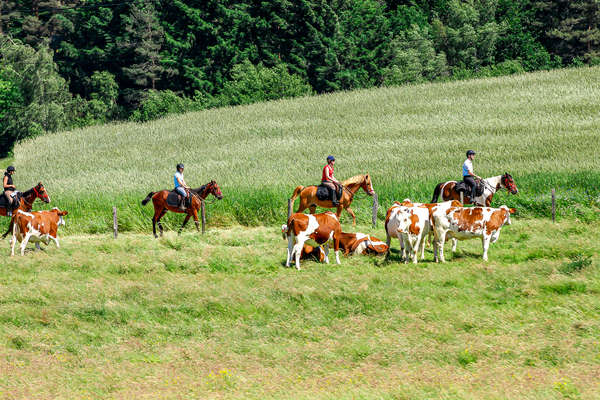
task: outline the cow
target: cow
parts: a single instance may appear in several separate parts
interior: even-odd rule
[[[443,246],[447,236],[455,238],[460,240],[464,240],[478,237],[482,239],[483,251],[483,260],[487,262],[489,244],[497,241],[499,237],[501,228],[505,225],[511,225],[510,215],[517,211],[504,205],[499,208],[481,207],[452,207],[444,211],[435,212],[433,216],[434,242],[434,246],[435,262],[445,262]]]
[[[300,258],[304,243],[308,241],[308,244],[314,247],[324,245],[324,249],[325,253],[324,258],[325,262],[329,263],[328,255],[329,251],[329,243],[333,241],[336,258],[336,263],[340,265],[339,254],[339,243],[341,231],[341,226],[335,213],[328,212],[317,214],[311,214],[295,213],[290,216],[286,224],[281,226],[283,238],[288,238],[288,251],[286,267],[289,267],[293,257],[295,257],[295,264],[297,269],[300,270]]]
[[[303,247],[300,259],[302,260],[306,259],[307,260],[311,259],[316,260],[323,263],[325,256],[325,252],[321,246],[312,246],[305,243]]]
[[[417,239],[414,232],[417,226],[422,226],[420,235],[425,234],[431,240],[432,229],[431,228],[432,224],[431,217],[434,212],[447,209],[451,207],[460,207],[463,205],[458,201],[454,200],[440,203],[414,203],[409,199],[405,199],[401,202],[396,201],[388,210],[386,215],[385,226],[387,238],[385,243],[390,246],[392,237],[397,237],[401,247],[402,259],[406,260],[407,258],[403,237],[405,236],[412,235],[413,244]],[[413,228],[413,233],[408,232],[406,235],[401,234],[398,230],[403,213],[408,211],[405,209],[415,207],[427,209],[427,215],[426,222],[423,224],[423,218],[425,218],[425,213],[421,212],[413,213],[411,217],[415,222],[415,228]],[[424,260],[425,241],[425,237],[421,237],[419,240],[421,256],[421,260]],[[454,252],[456,245],[456,240],[454,240],[453,247]]]
[[[24,255],[25,247],[30,240],[36,243],[36,247],[39,249],[39,242],[44,242],[47,246],[51,238],[55,242],[57,247],[60,247],[57,235],[58,226],[65,225],[63,217],[67,215],[68,211],[62,211],[57,208],[47,211],[27,212],[19,210],[14,218],[13,231],[11,242],[11,256],[14,256],[15,247],[17,240],[21,242],[20,248],[22,257]]]
[[[387,252],[388,246],[382,241],[372,236],[360,232],[354,233],[346,233],[342,232],[340,236],[340,248],[344,251],[344,255],[352,254],[357,255],[361,254],[365,255],[370,254],[382,254]]]
[[[429,210],[425,207],[404,206],[396,202],[387,212],[385,227],[387,235],[387,245],[391,244],[391,237],[397,237],[401,245],[402,251],[402,257],[405,263],[411,258],[413,263],[417,263],[417,256],[421,243],[427,235],[429,228]]]

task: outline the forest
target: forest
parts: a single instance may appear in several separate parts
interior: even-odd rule
[[[337,91],[435,81],[488,77],[555,68],[600,64],[600,0],[411,0],[270,0],[3,0],[0,4],[0,157],[10,156],[14,144],[20,140],[43,133],[121,120],[147,121],[167,114]]]

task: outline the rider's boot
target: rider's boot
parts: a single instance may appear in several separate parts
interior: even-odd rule
[[[336,208],[339,204],[337,193],[337,187],[336,189],[332,191],[332,200],[333,206],[336,206]]]
[[[180,211],[185,211],[186,209],[185,205],[186,199],[180,196],[180,198],[179,207],[178,207]]]

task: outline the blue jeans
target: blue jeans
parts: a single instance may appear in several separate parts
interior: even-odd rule
[[[177,186],[179,187],[175,188],[175,191],[181,195],[185,198],[187,197],[187,193],[184,187],[182,186]]]

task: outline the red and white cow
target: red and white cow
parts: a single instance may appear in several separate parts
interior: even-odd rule
[[[511,225],[510,215],[514,213],[515,209],[504,205],[499,208],[481,207],[452,207],[444,211],[434,213],[433,218],[433,225],[435,238],[434,243],[435,260],[445,262],[443,246],[447,236],[462,240],[477,238],[481,238],[483,246],[483,260],[487,261],[489,244],[497,241],[499,237],[501,229],[505,224]]]
[[[35,242],[39,249],[39,242],[44,242],[47,246],[51,238],[55,242],[57,247],[60,247],[57,235],[58,226],[65,225],[63,217],[69,213],[66,211],[61,211],[57,208],[54,208],[48,211],[26,212],[19,210],[15,216],[13,226],[13,235],[11,241],[11,256],[14,256],[15,247],[17,240],[21,242],[20,248],[21,250],[21,255],[24,255],[25,247],[29,241]]]
[[[424,257],[426,234],[428,238],[432,233],[432,222],[431,217],[435,212],[447,210],[451,207],[459,207],[463,205],[460,202],[455,200],[438,203],[414,203],[409,199],[405,199],[401,202],[396,202],[388,209],[386,217],[385,225],[387,237],[386,244],[390,246],[392,237],[397,237],[400,242],[402,257],[407,262],[407,257],[404,238],[411,240],[413,245],[419,243],[422,261]],[[404,234],[398,230],[402,225],[406,225],[407,219],[411,220],[412,229],[403,228]],[[412,244],[409,250],[412,256],[416,258],[416,253],[419,249],[412,249]],[[427,213],[422,211],[412,212],[408,210],[415,208],[426,209]],[[453,252],[455,250],[456,240],[454,240]],[[412,262],[416,262],[414,258]]]
[[[286,224],[282,225],[282,233],[283,237],[288,239],[288,252],[286,266],[290,266],[292,258],[295,257],[295,264],[297,269],[300,270],[300,258],[304,243],[306,242],[310,245],[315,247],[323,245],[325,253],[324,258],[325,262],[329,263],[328,255],[329,251],[329,243],[333,241],[337,264],[340,264],[339,255],[339,243],[341,231],[341,226],[335,213],[328,212],[317,214],[311,214],[295,213],[291,215]]]
[[[388,245],[375,237],[360,232],[354,233],[346,233],[342,232],[340,236],[340,246],[344,251],[344,255],[347,255],[351,253],[355,255],[380,254],[386,253],[388,249]]]

